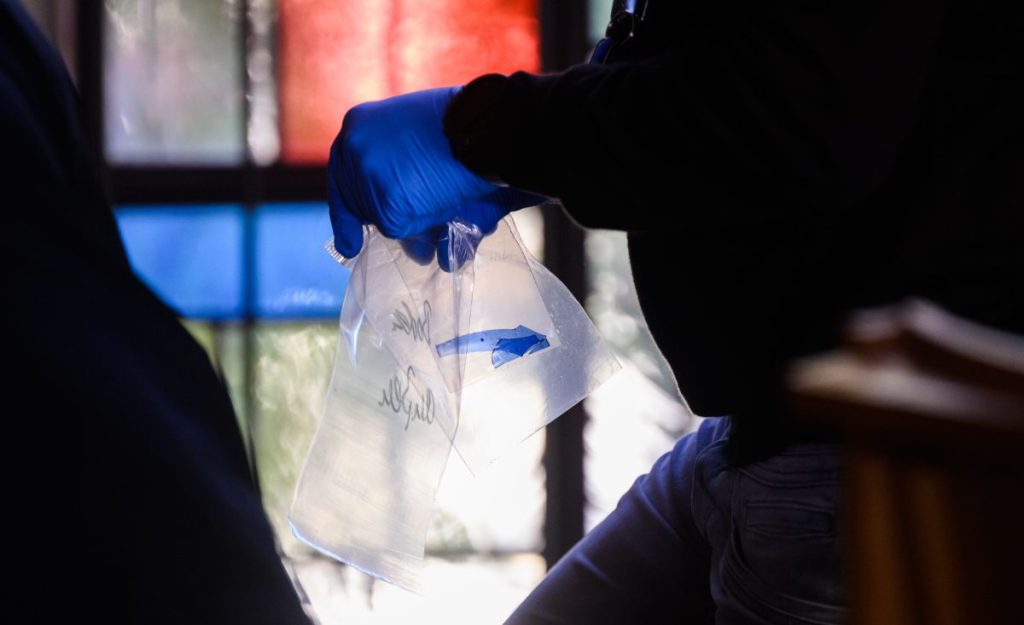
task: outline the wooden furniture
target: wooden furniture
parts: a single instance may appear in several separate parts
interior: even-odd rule
[[[860,625],[907,624],[1024,624],[1024,339],[961,320],[926,302],[916,300],[891,308],[857,314],[849,323],[847,340],[839,351],[797,362],[790,374],[790,398],[800,419],[838,432],[845,442],[844,494],[841,526],[851,624]]]

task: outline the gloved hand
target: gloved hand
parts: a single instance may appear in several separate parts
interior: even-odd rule
[[[336,250],[346,257],[354,257],[362,247],[362,224],[374,224],[385,236],[409,240],[406,250],[424,262],[433,256],[435,247],[442,246],[442,266],[447,260],[446,228],[442,225],[456,218],[475,225],[485,234],[493,231],[498,221],[510,211],[542,202],[544,197],[489,183],[454,158],[443,130],[443,115],[459,86],[421,91],[356,106],[345,116],[342,128],[332,146],[328,171],[328,196]]]

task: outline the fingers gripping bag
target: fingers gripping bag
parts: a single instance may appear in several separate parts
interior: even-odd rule
[[[485,238],[476,227],[457,222],[448,224],[447,246],[440,246],[440,264],[412,244],[387,238],[368,227],[363,248],[357,257],[342,261],[352,272],[340,315],[340,335],[323,414],[296,489],[289,519],[295,536],[326,554],[407,589],[417,590],[434,498],[449,457],[456,457],[477,474],[505,451],[561,415],[621,368],[570,291],[527,251],[508,216]]]

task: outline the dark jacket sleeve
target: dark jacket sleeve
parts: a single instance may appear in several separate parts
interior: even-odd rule
[[[479,173],[498,176],[510,184],[559,198],[572,216],[585,226],[635,230],[663,228],[667,219],[680,220],[690,230],[744,223],[853,204],[871,192],[887,175],[898,147],[909,131],[938,28],[942,3],[913,0],[901,2],[724,2],[689,15],[679,26],[673,43],[651,58],[602,66],[583,65],[552,75],[514,74],[506,78],[484,77],[465,87],[450,107],[447,128],[456,156]]]

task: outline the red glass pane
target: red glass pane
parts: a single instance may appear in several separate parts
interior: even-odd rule
[[[279,69],[282,160],[293,163],[324,162],[346,110],[357,103],[426,88],[464,83],[481,74],[492,72],[535,71],[539,69],[539,39],[536,0],[465,0],[455,3],[436,3],[408,0],[279,0],[280,29]]]

